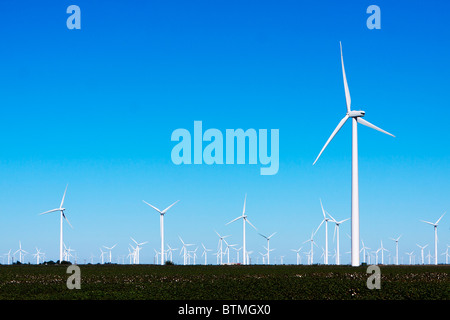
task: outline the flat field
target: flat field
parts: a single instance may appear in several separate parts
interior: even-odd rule
[[[66,273],[68,265],[0,265],[0,300],[78,300],[82,299],[97,300],[355,300],[450,300],[450,280],[449,276],[450,266],[446,265],[430,266],[380,266],[381,274],[381,289],[367,289],[367,280],[371,274],[366,273],[368,267],[332,266],[315,265],[311,266],[282,265],[218,266],[185,266],[171,265],[167,266],[149,265],[78,265],[80,269],[81,289],[68,290],[66,282],[71,274]]]

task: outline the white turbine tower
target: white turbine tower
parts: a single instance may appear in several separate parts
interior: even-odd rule
[[[111,256],[112,249],[118,244],[116,244],[111,247],[102,246],[106,249],[109,250],[109,261],[111,264],[112,260],[112,254]]]
[[[351,219],[351,262],[352,266],[360,266],[359,247],[359,193],[358,170],[358,148],[357,125],[358,123],[394,137],[393,135],[363,119],[365,112],[363,111],[359,111],[351,110],[351,100],[348,86],[345,71],[341,44],[340,42],[341,59],[343,78],[347,110],[345,117],[341,120],[329,138],[317,157],[313,164],[315,164],[327,146],[349,118],[352,118],[352,183],[351,212],[352,210]]]
[[[417,244],[416,244],[420,249],[421,247],[421,256],[422,264],[424,264],[424,250],[428,245],[427,243],[425,246],[421,246]]]
[[[327,214],[331,217],[331,221],[335,223],[335,227],[333,235],[333,241],[337,233],[337,242],[336,249],[337,247],[336,256],[336,264],[339,265],[340,265],[340,255],[339,234],[339,228],[342,223],[350,219],[350,218],[345,219],[340,221],[336,221],[329,213]],[[359,255],[359,253],[357,254]],[[359,256],[357,257],[359,258]]]
[[[59,258],[60,264],[62,260],[63,262],[63,220],[64,218],[71,228],[73,228],[69,221],[68,220],[65,214],[65,208],[63,208],[64,201],[68,185],[66,185],[66,188],[60,205],[59,208],[54,209],[41,213],[40,215],[58,211],[60,212],[60,253]]]
[[[327,266],[328,264],[328,225],[327,227],[328,222],[330,219],[326,216],[321,199],[320,198],[320,202],[323,215],[324,218],[320,224],[315,232],[316,234],[320,228],[325,221],[325,252],[324,254],[325,256],[324,262]]]
[[[170,206],[163,210],[162,211],[150,204],[145,201],[142,201],[146,204],[151,207],[155,210],[160,213],[160,223],[161,243],[161,265],[164,265],[165,261],[164,256],[164,216],[167,211],[180,200],[177,200],[177,201],[170,205]]]
[[[439,222],[445,214],[447,212],[443,212],[445,213],[434,223],[433,223],[426,221],[420,220],[423,222],[431,225],[434,226],[435,240],[435,256],[434,254],[435,261],[435,265],[439,264],[438,263],[437,254],[437,244],[438,240],[437,231],[437,227]]]
[[[396,245],[396,265],[400,264],[399,263],[398,256],[398,242],[402,235],[401,234],[398,238],[394,239],[395,238],[389,238],[394,241],[395,241]]]
[[[226,224],[227,225],[242,218],[243,222],[243,263],[244,265],[248,264],[247,256],[246,251],[246,235],[245,230],[246,230],[245,226],[247,221],[255,230],[257,230],[255,226],[247,219],[247,215],[245,215],[246,201],[246,194],[245,196],[243,210],[243,211],[242,215],[234,219]]]
[[[270,245],[269,247],[270,241],[270,239],[277,233],[275,232],[269,236],[268,237],[260,233],[258,234],[260,235],[266,239],[267,241],[267,248],[265,248],[267,251],[267,265],[271,264],[270,263],[270,251],[274,251],[272,250],[270,250]]]

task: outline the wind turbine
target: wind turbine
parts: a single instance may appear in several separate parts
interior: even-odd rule
[[[409,252],[410,253],[406,252],[406,253],[409,257],[409,263],[411,266],[411,260],[412,262],[411,258],[412,260],[413,251]]]
[[[146,204],[151,207],[155,210],[160,213],[160,223],[161,243],[161,265],[164,265],[165,261],[164,256],[164,216],[167,211],[180,200],[177,200],[177,201],[170,205],[170,206],[163,210],[162,211],[150,204],[145,201],[142,201]]]
[[[105,248],[108,250],[109,250],[109,260],[110,264],[112,262],[112,258],[111,254],[112,250],[117,244],[116,244],[111,247],[102,246]]]
[[[269,245],[270,239],[277,233],[275,232],[269,236],[268,237],[260,233],[258,234],[260,235],[266,239],[267,241],[267,249],[266,247],[267,253],[267,263],[269,266],[270,262],[270,251],[273,251],[271,250],[270,249]]]
[[[204,250],[202,254],[202,256],[206,257],[204,259],[204,265],[207,265],[207,253],[208,251],[212,251],[212,249],[207,249],[204,245],[202,242],[201,244]]]
[[[183,251],[184,265],[186,265],[187,259],[187,249],[185,249],[189,246],[195,245],[193,244],[188,244],[184,243],[184,242],[180,236],[179,237],[179,238],[183,245],[181,250],[180,251],[180,255],[181,255]]]
[[[389,238],[394,241],[395,241],[396,245],[396,265],[400,264],[399,263],[398,258],[398,242],[402,235],[401,234],[398,238],[394,239],[395,238]]]
[[[107,252],[104,252],[100,247],[101,254],[100,258],[101,256],[101,263],[104,264],[104,254]]]
[[[54,209],[38,214],[41,215],[58,211],[60,212],[60,254],[59,259],[60,263],[62,262],[63,258],[63,220],[64,218],[71,228],[73,228],[73,227],[68,220],[65,214],[65,208],[63,208],[64,201],[68,185],[67,183],[59,208]]]
[[[378,249],[381,250],[381,264],[384,264],[384,251],[390,251],[383,247],[382,239],[381,241],[381,247]]]
[[[310,257],[309,261],[312,266],[313,263],[313,245],[315,245],[319,248],[317,244],[315,243],[313,239],[314,234],[314,230],[311,234],[311,238],[303,242],[303,244],[309,241],[311,244]]]
[[[322,211],[324,218],[320,224],[315,232],[316,233],[320,228],[325,221],[325,260],[324,260],[326,265],[328,265],[328,225],[327,227],[328,222],[330,219],[326,216],[321,199],[320,198],[320,202]]]
[[[167,252],[168,250],[168,256],[171,257],[167,259],[170,259],[173,263],[173,253],[171,252],[178,250],[178,248],[171,248],[170,245],[167,245],[168,248]]]
[[[147,241],[140,243],[139,244],[136,240],[131,237],[130,237],[132,241],[136,244],[135,255],[136,253],[135,259],[135,263],[138,264],[140,263],[139,260],[140,262],[139,258],[139,254],[141,247],[142,246],[147,243],[149,242]]]
[[[20,240],[19,243],[19,249],[13,253],[16,254],[18,251],[19,253],[19,262],[22,263],[23,263],[23,255],[28,254],[28,252],[22,249]]]
[[[45,254],[41,252],[40,251],[36,246],[36,253],[32,255],[37,258],[36,264],[39,264],[41,255],[43,256]]]
[[[335,227],[333,235],[333,241],[337,232],[337,245],[336,260],[336,264],[339,265],[340,265],[340,261],[339,238],[339,228],[342,223],[350,219],[350,218],[345,219],[340,221],[336,221],[329,213],[327,214],[331,217],[331,221],[335,223]],[[359,259],[359,252],[358,254],[358,261]],[[352,252],[352,258],[353,256],[353,250]],[[353,239],[352,240],[353,242]]]
[[[13,249],[10,249],[7,254],[6,252],[4,255],[7,255],[7,264],[10,265],[11,263],[11,250]]]
[[[366,263],[366,249],[370,249],[370,248],[365,246],[363,240],[361,240],[362,244],[361,252],[362,250],[363,252],[363,263]]]
[[[227,254],[227,264],[230,264],[229,257],[229,248],[232,247],[236,246],[238,244],[231,244],[233,245],[227,244],[229,243],[225,240],[222,241],[224,241],[226,245],[225,254]]]
[[[434,223],[432,223],[427,221],[419,220],[423,222],[431,225],[434,226],[435,240],[435,256],[434,254],[435,260],[435,265],[439,264],[438,263],[437,254],[437,243],[438,239],[437,232],[437,227],[439,222],[445,214],[447,212],[443,212],[445,213]]]
[[[421,256],[422,264],[424,264],[424,250],[428,245],[427,243],[425,246],[421,246],[417,244],[416,244],[420,249],[421,247]]]
[[[315,164],[327,146],[349,118],[352,118],[352,178],[351,207],[352,214],[351,215],[351,262],[352,266],[360,266],[359,247],[359,193],[358,170],[358,142],[357,125],[358,123],[394,137],[393,135],[363,119],[365,115],[365,111],[359,111],[351,110],[351,99],[345,72],[342,49],[342,46],[340,42],[341,59],[343,78],[347,110],[345,117],[341,120],[329,138],[317,157],[313,164]]]
[[[296,252],[296,262],[298,266],[299,264],[299,259],[301,264],[301,258],[300,251],[302,248],[301,246],[299,249],[295,250],[296,249],[291,249],[291,251]]]
[[[216,230],[215,232],[219,237],[218,249],[220,252],[220,264],[222,264],[223,256],[223,243],[222,243],[226,237],[229,237],[230,235],[225,236],[221,236]]]
[[[245,194],[244,204],[243,208],[243,212],[242,215],[234,219],[226,224],[227,225],[242,218],[243,222],[243,263],[244,265],[248,264],[246,250],[246,234],[245,232],[246,228],[245,227],[247,221],[255,230],[257,230],[255,226],[247,219],[247,215],[245,215],[246,200],[246,196],[248,195]]]

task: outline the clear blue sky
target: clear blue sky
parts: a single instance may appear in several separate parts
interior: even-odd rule
[[[4,1],[0,5],[0,254],[17,249],[19,240],[30,254],[38,247],[56,261],[59,248],[59,215],[37,215],[58,206],[67,183],[66,214],[75,229],[64,226],[65,243],[77,251],[80,263],[94,253],[98,262],[99,246],[118,244],[112,256],[126,255],[130,237],[149,242],[141,251],[141,262],[153,262],[154,250],[160,247],[159,216],[141,200],[162,208],[180,199],[165,217],[166,243],[179,248],[178,234],[186,241],[216,249],[218,239],[213,230],[232,235],[229,241],[242,245],[242,223],[224,225],[241,213],[246,192],[248,217],[262,234],[278,232],[271,241],[271,261],[283,254],[285,262],[295,263],[295,254],[289,250],[300,247],[322,220],[319,197],[335,219],[350,217],[351,124],[342,129],[313,168],[312,163],[330,134],[346,111],[338,42],[342,41],[353,108],[366,110],[366,119],[397,136],[393,138],[365,127],[359,127],[360,210],[361,237],[370,248],[379,248],[381,239],[389,250],[394,251],[392,238],[402,234],[400,253],[413,250],[419,255],[417,243],[433,248],[433,229],[418,219],[434,221],[450,207],[450,132],[448,122],[450,115],[450,27],[447,20],[450,5],[444,1],[184,1],[142,1],[133,5],[126,1]],[[202,120],[204,129],[280,129],[280,165],[278,175],[261,177],[258,165],[174,165],[171,160],[171,133],[179,127],[193,131],[194,120]],[[81,30],[66,29],[67,7],[73,3],[81,7]],[[366,8],[373,3],[381,7],[381,30],[368,30]],[[348,221],[341,226],[341,261],[348,263],[350,225]],[[439,255],[449,241],[450,212],[439,225]],[[247,229],[247,246],[257,254],[266,243],[252,228]],[[317,236],[318,245],[324,245],[323,229]],[[334,228],[330,225],[329,234],[331,240]],[[175,262],[182,262],[177,252]]]

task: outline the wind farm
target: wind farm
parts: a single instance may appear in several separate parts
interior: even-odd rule
[[[190,5],[176,0],[172,7],[163,2],[143,3],[140,10],[124,5],[103,6],[97,3],[82,6],[82,28],[70,28],[70,9],[57,18],[34,3],[27,9],[39,16],[39,21],[14,17],[22,8],[14,2],[3,3],[5,28],[0,97],[2,107],[0,181],[0,299],[176,299],[292,299],[437,299],[448,300],[450,226],[448,192],[450,185],[450,132],[448,128],[449,47],[445,41],[450,35],[448,27],[435,28],[436,21],[444,21],[449,4],[411,6],[407,16],[394,1],[382,4],[383,18],[403,14],[397,19],[383,19],[382,29],[370,24],[371,11],[332,1],[326,4],[260,2],[256,5],[208,2]],[[81,290],[68,288],[71,268],[81,270]],[[369,270],[375,270],[375,280],[381,279],[381,290],[368,288]],[[94,17],[101,12],[115,21],[106,25]],[[433,16],[431,25],[424,21]]]

